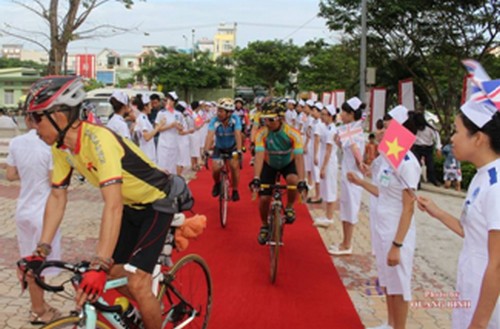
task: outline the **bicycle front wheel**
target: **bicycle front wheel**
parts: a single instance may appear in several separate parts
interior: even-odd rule
[[[68,316],[61,318],[57,319],[39,328],[42,329],[61,329],[68,328],[79,329],[77,328],[84,329],[87,327],[80,317],[76,316]],[[96,329],[113,329],[105,324],[98,320],[97,322]]]
[[[162,326],[164,329],[179,328],[206,329],[210,315],[212,303],[212,283],[208,267],[205,261],[198,255],[191,254],[184,257],[176,263],[168,272],[164,273],[164,281],[162,282],[159,297],[162,304],[164,322],[169,321]]]
[[[221,190],[219,198],[220,222],[222,227],[225,228],[227,224],[227,212],[228,208],[229,192],[229,182],[228,175],[222,173],[221,176],[221,183],[220,181],[221,187],[220,191]]]
[[[271,228],[269,243],[270,249],[270,281],[274,284],[276,280],[278,268],[278,263],[281,241],[281,214],[280,207],[274,207],[272,210],[272,214],[270,226]]]

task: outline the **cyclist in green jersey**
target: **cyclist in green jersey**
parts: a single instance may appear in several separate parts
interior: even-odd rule
[[[304,168],[303,147],[302,138],[299,131],[285,123],[283,116],[285,112],[284,106],[273,101],[263,103],[261,115],[266,125],[257,132],[255,140],[255,154],[254,172],[255,176],[250,185],[251,190],[259,190],[260,201],[259,204],[259,209],[262,226],[259,231],[258,242],[261,244],[265,244],[268,238],[269,230],[267,220],[270,202],[271,202],[271,189],[260,189],[261,184],[274,184],[278,173],[285,178],[287,185],[297,185],[297,190],[288,190],[287,201],[285,211],[286,223],[290,224],[294,222],[295,218],[295,212],[293,206],[297,197],[297,193],[301,193],[307,191],[307,185],[304,179]]]

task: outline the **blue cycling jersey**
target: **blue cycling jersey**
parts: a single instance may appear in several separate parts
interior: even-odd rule
[[[210,122],[208,128],[209,131],[215,131],[215,147],[219,149],[228,149],[233,148],[236,144],[235,135],[235,131],[241,131],[242,127],[240,118],[236,115],[232,114],[226,127],[217,117],[213,117]]]

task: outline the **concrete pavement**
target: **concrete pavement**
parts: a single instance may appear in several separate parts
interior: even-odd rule
[[[449,231],[441,223],[416,210],[417,228],[417,247],[414,265],[413,296],[415,301],[433,302],[436,297],[429,297],[430,293],[448,294],[453,293],[457,260],[462,240]],[[20,287],[16,279],[14,265],[18,255],[14,216],[19,184],[6,181],[4,169],[0,169],[0,246],[0,306],[0,328],[16,329],[33,328],[28,322],[29,300],[27,293],[20,297]],[[354,234],[354,255],[332,258],[343,281],[365,326],[380,325],[386,319],[385,302],[376,285],[376,275],[373,256],[371,255],[368,216],[368,198],[365,194],[359,223]],[[88,185],[73,180],[65,218],[62,225],[63,247],[63,259],[68,260],[83,259],[93,254],[99,225],[99,220],[102,209],[102,201],[98,190]],[[417,329],[450,328],[451,309],[433,308],[424,308],[416,303],[409,313],[408,329]],[[459,215],[463,199],[459,196],[446,195],[429,191],[421,191],[417,193],[432,197],[438,204],[445,205],[450,212]],[[340,223],[338,219],[329,229],[318,228],[326,247],[333,242],[340,242]],[[66,314],[74,307],[73,300],[47,293],[49,303],[62,310]],[[311,215],[315,217],[323,213],[318,205],[310,206]],[[59,276],[53,280],[61,280],[65,278]]]

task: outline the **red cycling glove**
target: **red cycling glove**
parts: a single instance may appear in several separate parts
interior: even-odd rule
[[[80,287],[87,295],[92,297],[92,299],[97,299],[103,292],[107,277],[105,272],[101,270],[90,270],[82,274],[83,278],[80,284]]]

